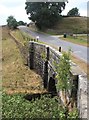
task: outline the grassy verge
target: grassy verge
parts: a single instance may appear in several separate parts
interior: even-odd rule
[[[3,28],[3,35],[5,38],[4,37],[2,43],[3,51],[2,49],[3,54],[2,59],[3,71],[2,86],[4,91],[9,94],[18,93],[34,93],[38,92],[40,93],[44,91],[42,85],[42,80],[40,76],[33,71],[31,71],[28,67],[23,64],[23,60],[20,52],[16,44],[13,39],[5,35],[5,31]]]
[[[89,46],[88,43],[89,45],[89,41],[87,39],[87,35],[85,36],[86,35],[82,36],[79,36],[75,37],[71,36],[67,36],[67,38],[65,38],[61,37],[60,39],[71,42],[76,44],[85,46]]]
[[[32,38],[32,37],[27,34],[22,32],[18,30],[13,31],[11,32],[15,37],[18,41],[20,43],[23,45],[27,44]]]
[[[19,31],[21,30],[18,30],[11,32],[15,37],[18,41],[19,42],[24,46],[24,45],[28,45],[29,41],[35,41],[39,43],[41,43],[47,45],[48,45],[48,44],[39,40],[40,41],[38,41],[31,36],[26,33]]]

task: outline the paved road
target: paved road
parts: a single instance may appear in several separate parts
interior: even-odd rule
[[[36,32],[31,31],[30,29],[25,26],[19,26],[19,28],[20,30],[29,34],[35,38],[37,37],[35,36],[39,36],[39,39],[42,41],[55,46],[57,47],[61,46],[64,51],[65,49],[65,51],[69,49],[70,47],[72,50],[74,55],[79,58],[86,62],[87,63],[89,63],[89,58],[88,60],[87,52],[89,51],[89,47],[86,47],[74,44],[74,43],[64,41],[54,36],[42,33]]]

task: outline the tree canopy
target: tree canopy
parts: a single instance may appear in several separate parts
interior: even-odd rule
[[[72,17],[76,16],[80,16],[79,10],[76,6],[75,8],[72,8],[67,14],[67,16],[72,16]]]
[[[56,23],[59,19],[62,11],[65,9],[65,4],[66,6],[65,2],[26,2],[25,5],[26,3],[26,7],[25,7],[27,14],[31,14],[30,15],[29,19],[33,21],[34,23],[35,21],[35,25],[40,29],[45,28],[49,28],[55,24],[56,24]]]
[[[26,25],[27,23],[22,22],[24,21],[20,21],[19,20],[18,25]]]
[[[16,29],[18,25],[17,21],[16,20],[13,16],[9,16],[7,19],[7,23],[8,27],[12,29]]]
[[[18,23],[15,18],[13,16],[9,16],[7,19],[7,24],[10,29],[16,29],[18,25],[19,26],[21,25],[25,25],[28,24],[22,21],[18,21]]]

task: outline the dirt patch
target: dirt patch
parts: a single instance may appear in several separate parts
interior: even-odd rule
[[[72,55],[71,59],[72,59],[74,63],[75,63],[80,67],[82,71],[86,73],[89,79],[89,70],[88,72],[89,68],[89,64],[86,63],[80,59],[73,55]]]

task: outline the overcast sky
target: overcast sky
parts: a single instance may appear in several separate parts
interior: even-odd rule
[[[25,10],[25,4],[26,0],[0,0],[0,25],[2,25],[6,24],[6,18],[7,20],[8,16],[13,15],[16,19],[18,21],[22,20],[23,21],[29,23],[29,20]],[[66,5],[65,10],[61,13],[64,15],[66,15],[70,9],[75,8],[73,7],[77,7],[79,10],[80,15],[83,16],[87,16],[87,4],[88,0],[68,0],[69,2],[70,3],[66,3]]]

